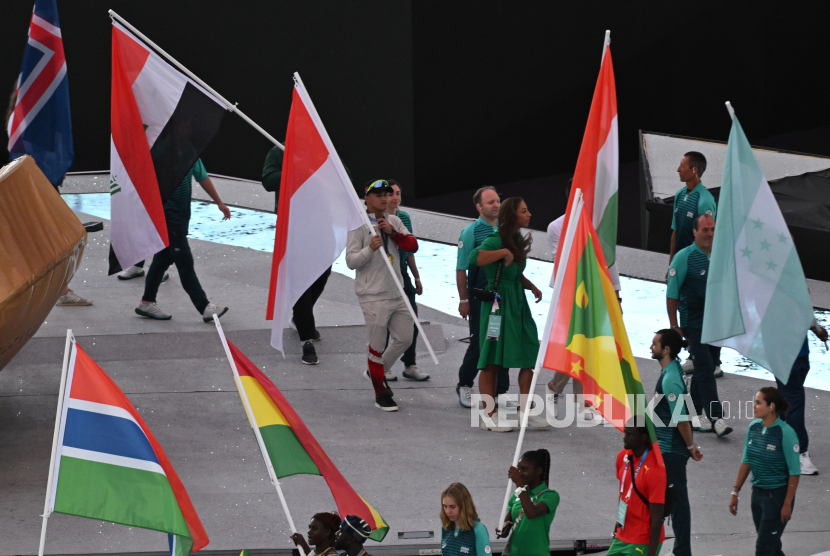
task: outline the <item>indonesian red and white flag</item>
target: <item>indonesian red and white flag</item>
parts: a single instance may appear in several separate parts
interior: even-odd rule
[[[581,188],[583,195],[585,212],[591,217],[607,263],[610,268],[615,262],[618,213],[618,200],[619,146],[616,92],[609,37],[606,39],[601,66],[574,176],[568,206],[572,206],[574,193]],[[569,217],[567,214],[563,224],[563,230],[567,229]],[[561,250],[557,254],[557,264]]]
[[[110,274],[133,265],[165,248],[168,244],[167,228],[162,203],[172,195],[218,130],[226,110],[219,100],[171,66],[119,24],[113,22],[112,37],[111,151],[111,237]]]
[[[283,328],[292,315],[293,306],[300,297],[334,262],[346,247],[348,232],[366,224],[365,210],[357,196],[343,165],[299,77],[295,73],[295,84],[287,131],[279,197],[273,260],[266,319],[273,320],[271,345],[283,353]]]

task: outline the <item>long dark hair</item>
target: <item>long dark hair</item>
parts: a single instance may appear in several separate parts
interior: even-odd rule
[[[531,249],[532,239],[531,233],[526,236],[521,236],[520,231],[520,227],[516,213],[520,205],[524,202],[522,198],[518,197],[510,197],[501,203],[498,216],[498,226],[503,248],[507,249],[512,253],[515,263],[520,264],[525,262]]]
[[[546,483],[549,481],[550,465],[550,455],[547,449],[539,449],[526,452],[522,455],[521,459],[534,466],[542,469],[541,480]]]

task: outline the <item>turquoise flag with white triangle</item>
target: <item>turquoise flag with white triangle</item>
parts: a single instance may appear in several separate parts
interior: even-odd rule
[[[707,285],[701,342],[732,348],[771,372],[785,384],[814,317],[814,313],[801,263],[782,214],[737,118],[734,117],[728,143]]]

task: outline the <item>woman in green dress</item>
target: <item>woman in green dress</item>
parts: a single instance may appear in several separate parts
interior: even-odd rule
[[[488,236],[480,246],[471,252],[468,264],[484,267],[488,280],[488,290],[493,290],[497,268],[501,261],[502,265],[498,286],[498,308],[501,319],[500,331],[497,339],[488,339],[488,331],[493,302],[481,302],[480,355],[478,366],[481,371],[479,379],[479,389],[483,400],[495,400],[497,373],[500,367],[519,368],[520,405],[523,409],[532,380],[533,372],[540,344],[537,331],[524,290],[531,290],[538,304],[542,298],[542,292],[523,275],[532,241],[531,235],[521,236],[520,229],[529,225],[531,215],[524,201],[518,197],[511,197],[502,202],[498,217],[498,231]],[[543,415],[529,416],[528,426],[540,428],[550,426]],[[513,428],[494,422],[492,426],[482,420],[481,429],[508,433]],[[492,416],[496,410],[494,403],[488,415]]]

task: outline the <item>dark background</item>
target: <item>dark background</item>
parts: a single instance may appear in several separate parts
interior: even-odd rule
[[[281,141],[290,109],[292,71],[299,71],[342,159],[351,168],[356,185],[381,176],[402,181],[407,205],[474,217],[471,193],[482,184],[498,185],[502,195],[524,195],[534,216],[532,227],[542,229],[565,209],[564,184],[573,172],[597,75],[605,29],[612,29],[612,49],[617,87],[621,149],[619,243],[639,245],[638,129],[717,140],[727,139],[730,123],[723,102],[730,99],[752,144],[830,156],[830,75],[826,63],[830,55],[825,26],[830,17],[830,3],[763,0],[735,2],[546,2],[333,1],[97,1],[58,2],[67,58],[76,155],[74,170],[106,170],[109,164],[110,7],[118,12]],[[228,113],[218,136],[202,156],[210,172],[257,180],[270,144],[238,117]],[[0,83],[11,89],[20,65],[32,1],[4,2],[0,33]]]

